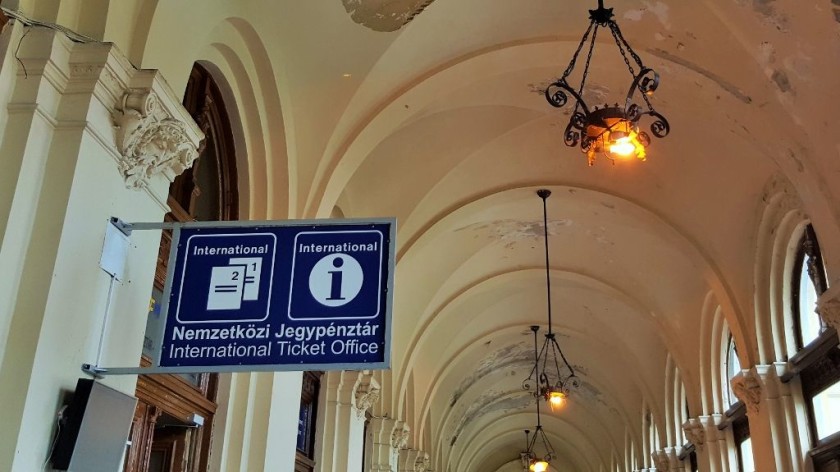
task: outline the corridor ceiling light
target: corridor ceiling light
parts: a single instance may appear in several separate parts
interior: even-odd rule
[[[566,358],[558,343],[552,325],[551,294],[547,218],[547,199],[552,193],[546,189],[540,189],[536,193],[543,201],[546,285],[548,329],[541,349],[538,350],[538,338],[539,326],[530,326],[531,330],[534,334],[534,351],[535,361],[534,366],[529,375],[522,383],[524,390],[532,391],[537,400],[539,408],[539,398],[544,398],[554,412],[558,411],[566,405],[570,388],[579,388],[579,380],[573,368]]]
[[[638,122],[642,116],[649,115],[654,118],[649,128],[655,137],[662,138],[668,135],[670,127],[665,117],[654,110],[649,98],[659,86],[659,75],[652,69],[645,67],[641,59],[626,41],[613,17],[613,8],[604,8],[602,0],[598,0],[598,8],[589,12],[591,21],[562,77],[546,88],[545,97],[552,106],[559,108],[567,104],[569,93],[576,102],[564,134],[564,143],[571,148],[579,144],[582,151],[587,154],[589,166],[593,165],[597,154],[601,153],[611,160],[635,157],[644,161],[646,157],[646,147],[652,142],[648,133],[639,129]],[[584,102],[584,89],[599,27],[608,27],[633,79],[623,107],[618,104],[592,108]],[[588,40],[588,51],[581,81],[577,89],[572,88],[566,80],[575,68],[577,58]],[[632,102],[638,89],[645,106]],[[639,69],[638,74],[633,64]]]

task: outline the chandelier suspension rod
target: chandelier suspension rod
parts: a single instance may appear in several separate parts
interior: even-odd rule
[[[552,326],[551,292],[550,283],[549,256],[548,234],[547,211],[547,205],[546,200],[551,194],[550,190],[544,189],[538,190],[538,195],[543,199],[544,226],[545,263],[546,278],[547,296],[548,331],[548,336],[553,335]]]
[[[534,342],[535,350],[534,348],[535,358],[535,366],[537,382],[539,382],[539,365],[538,344],[537,335],[539,328],[538,326],[532,326],[531,328],[534,334]],[[541,428],[540,404],[539,395],[538,393],[535,393],[536,401],[537,417],[538,421],[537,426],[535,431],[535,438],[537,433]]]

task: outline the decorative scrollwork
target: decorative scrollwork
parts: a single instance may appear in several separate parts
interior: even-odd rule
[[[636,103],[632,103],[628,108],[627,106],[625,113],[627,120],[632,121],[630,122],[635,122],[639,119],[642,114],[642,110],[640,106]]]
[[[651,144],[651,139],[649,135],[645,132],[644,131],[640,131],[637,135],[637,139],[643,147],[647,147]]]
[[[573,129],[573,124],[571,121],[567,126],[564,135],[564,142],[568,147],[573,147],[577,145],[580,139],[581,134]]]
[[[592,146],[594,142],[594,140],[585,135],[582,137],[581,144],[581,149],[584,153],[589,152],[589,151]]]
[[[571,388],[577,389],[580,388],[581,383],[579,378],[575,375],[572,375],[566,379],[565,385],[566,389]]]
[[[660,81],[659,74],[652,69],[646,68],[641,71],[639,75],[641,79],[639,83],[639,90],[643,93],[650,95],[655,92],[659,85]]]
[[[652,69],[648,68],[643,68],[634,78],[626,97],[626,108],[629,108],[637,89],[641,91],[646,96],[652,95],[659,85],[659,74]]]
[[[580,112],[575,112],[570,119],[570,125],[577,129],[581,131],[585,131],[588,121],[586,115]]]
[[[655,111],[651,110],[651,111],[647,113],[657,119],[651,124],[650,128],[653,134],[658,138],[662,138],[668,135],[670,131],[670,126],[666,118],[662,115]]]
[[[548,86],[545,91],[545,96],[548,102],[553,106],[559,108],[564,106],[568,101],[568,96],[563,92],[561,83],[558,81]]]
[[[526,391],[531,391],[534,386],[534,384],[535,380],[529,377],[522,382],[522,389]]]
[[[548,86],[545,91],[545,96],[548,102],[553,106],[559,108],[567,104],[568,102],[568,95],[571,95],[574,99],[576,103],[575,114],[582,112],[585,117],[589,114],[589,109],[579,93],[568,85],[565,79],[560,79]]]

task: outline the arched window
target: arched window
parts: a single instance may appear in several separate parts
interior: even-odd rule
[[[755,470],[753,453],[751,443],[749,423],[745,406],[737,397],[732,386],[732,379],[741,372],[742,368],[738,355],[738,351],[734,339],[730,334],[728,338],[725,360],[724,374],[726,387],[725,391],[729,408],[725,414],[727,423],[731,424],[733,437],[738,464],[738,471],[743,472],[751,472]]]
[[[826,328],[825,325],[815,311],[818,296],[827,290],[827,282],[820,249],[812,226],[808,224],[798,244],[791,279],[792,311],[797,350],[801,350],[805,346],[815,341]]]
[[[836,470],[840,453],[840,350],[836,331],[826,326],[815,311],[817,298],[828,289],[827,279],[820,249],[814,228],[807,224],[797,244],[789,280],[791,297],[790,312],[794,329],[795,342],[798,352],[790,359],[793,374],[799,373],[808,416],[808,425],[811,448],[809,455],[813,458],[816,470]]]
[[[732,406],[739,402],[739,401],[732,387],[731,381],[737,374],[741,372],[741,365],[738,356],[737,348],[731,335],[730,334],[725,358],[724,381],[726,388],[725,392],[727,397],[728,406]]]
[[[130,443],[124,466],[125,472],[170,471],[197,472],[207,470],[212,426],[217,407],[216,398],[217,374],[182,374],[178,375],[142,375],[138,377],[136,394],[138,401],[134,419],[129,435]],[[165,222],[232,220],[238,219],[238,198],[236,163],[231,127],[219,87],[209,72],[199,64],[195,64],[189,79],[183,104],[206,135],[199,148],[199,155],[192,168],[176,178],[170,187],[168,202],[171,212],[166,214]],[[163,231],[149,311],[141,365],[148,366],[155,352],[160,349],[156,339],[164,319],[161,306],[172,236],[170,231]]]

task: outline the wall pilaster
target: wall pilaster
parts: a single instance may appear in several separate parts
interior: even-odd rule
[[[652,452],[653,463],[656,471],[661,472],[683,472],[687,470],[687,461],[680,460],[680,456],[681,448],[675,447],[666,447],[660,450]]]
[[[757,365],[752,369],[743,371],[731,381],[736,394],[746,404],[756,469],[760,471],[793,471],[797,472],[802,470],[802,454],[800,438],[795,435],[798,421],[793,394],[794,384],[781,382],[781,378],[786,368],[786,363],[781,362],[768,365]]]
[[[323,408],[323,412],[319,413],[317,430],[321,441],[316,443],[316,466],[318,471],[349,472],[361,472],[363,458],[365,413],[379,398],[380,387],[370,371],[333,371],[326,373],[322,382],[322,392],[320,404]]]
[[[0,129],[0,262],[0,401],[5,406],[0,412],[0,470],[19,471],[40,470],[49,451],[56,411],[81,374],[80,365],[96,361],[111,278],[98,267],[107,220],[113,215],[128,221],[161,221],[168,208],[165,204],[169,182],[175,172],[161,172],[181,156],[194,154],[202,134],[158,72],[134,69],[112,44],[72,42],[62,34],[45,27],[29,27],[25,36],[22,25],[14,24],[21,43],[12,61],[6,49],[0,81],[8,85],[9,96],[2,98],[7,117]],[[160,235],[152,230],[132,233],[124,278],[113,285],[111,318],[102,348],[102,363],[111,366],[135,366],[139,361]],[[125,98],[135,95],[154,97],[156,117],[179,126],[180,135],[149,130],[147,122],[137,126],[145,131],[149,145],[137,148],[129,157],[116,140],[121,124],[117,117],[132,106]],[[128,160],[155,162],[148,167],[144,186],[131,186],[119,163]],[[127,393],[134,393],[135,376],[107,377],[104,382]]]
[[[399,451],[399,465],[398,472],[424,472],[429,471],[431,467],[428,453],[414,449],[403,449]]]
[[[368,426],[368,435],[366,444],[364,472],[397,472],[399,468],[399,452],[406,447],[410,430],[406,422],[387,417],[372,417]]]

